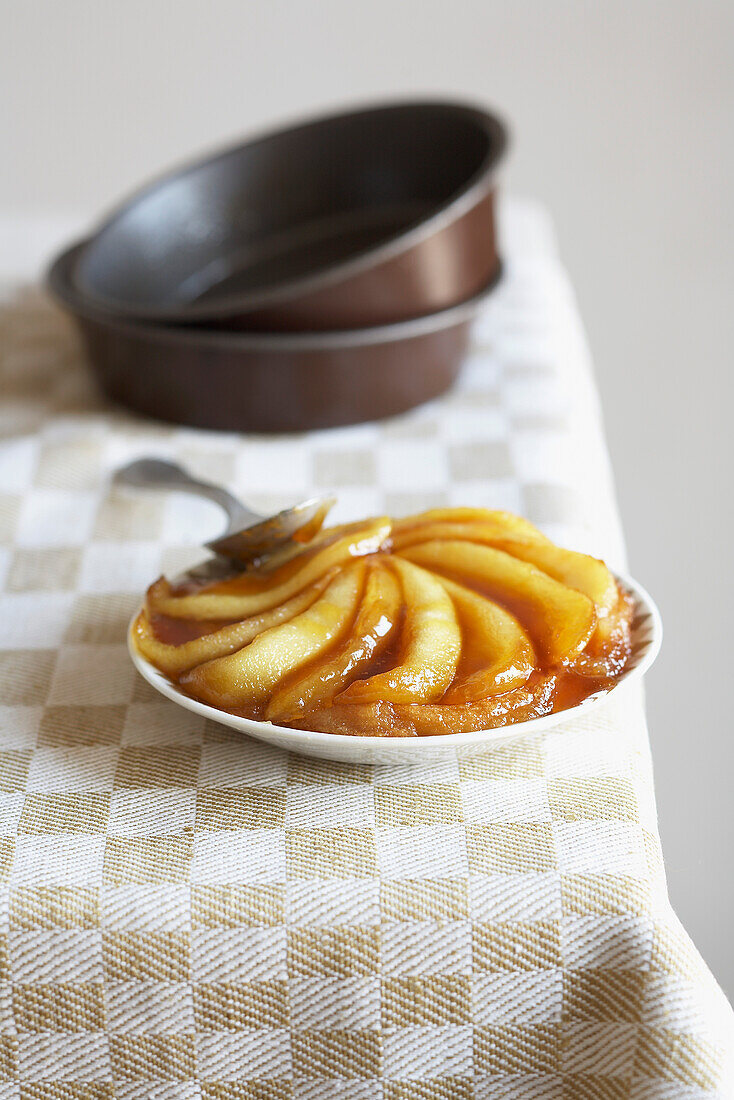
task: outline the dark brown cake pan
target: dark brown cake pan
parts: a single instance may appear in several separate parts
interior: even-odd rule
[[[368,329],[306,334],[226,332],[127,322],[90,306],[72,283],[71,272],[81,246],[74,246],[57,259],[50,270],[47,281],[52,294],[73,317],[81,333],[96,379],[107,397],[149,417],[204,428],[243,432],[288,432],[328,427],[387,417],[439,396],[454,383],[465,355],[471,322],[491,286],[459,306],[414,320]]]
[[[439,102],[411,102],[351,111],[274,132],[167,175],[143,189],[107,219],[78,255],[73,278],[89,302],[134,320],[278,331],[328,330],[395,323],[454,306],[482,291],[499,267],[494,220],[495,171],[506,146],[506,130],[496,117],[471,105]]]

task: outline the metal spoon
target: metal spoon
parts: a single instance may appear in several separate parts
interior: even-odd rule
[[[228,517],[228,525],[222,536],[205,544],[207,548],[228,560],[245,563],[269,553],[289,542],[300,532],[305,535],[311,523],[316,533],[323,519],[335,502],[333,497],[311,498],[271,517],[263,516],[250,510],[224,488],[195,478],[178,464],[156,458],[141,458],[117,470],[113,479],[115,484],[131,487],[188,492],[208,499],[220,505]]]

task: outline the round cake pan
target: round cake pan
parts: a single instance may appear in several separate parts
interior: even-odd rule
[[[133,323],[92,307],[75,287],[70,274],[82,245],[77,245],[59,256],[48,273],[49,290],[78,324],[96,380],[109,398],[149,417],[204,428],[243,432],[288,432],[330,427],[391,416],[440,395],[454,383],[466,351],[470,324],[491,286],[460,305],[411,321],[367,329],[305,334],[228,332]]]
[[[131,319],[275,331],[326,330],[388,324],[450,308],[476,294],[492,279],[499,265],[494,222],[495,171],[506,146],[506,130],[495,116],[470,105],[435,102],[414,102],[375,107],[319,119],[255,139],[174,172],[144,188],[106,220],[78,255],[73,279],[91,303]]]

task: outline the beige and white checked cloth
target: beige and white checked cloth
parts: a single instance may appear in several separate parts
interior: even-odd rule
[[[125,624],[151,579],[197,561],[197,543],[216,534],[221,516],[205,501],[111,490],[110,474],[121,462],[152,452],[182,460],[204,477],[221,481],[264,511],[327,489],[339,494],[337,521],[448,504],[509,508],[527,515],[554,538],[623,566],[623,552],[589,362],[572,295],[542,216],[533,206],[514,204],[502,211],[508,274],[480,323],[461,385],[449,396],[389,422],[287,437],[221,435],[146,423],[103,405],[88,381],[79,347],[67,323],[38,292],[7,289],[1,317],[0,572],[0,1100],[689,1100],[734,1097],[732,1012],[669,908],[660,853],[643,708],[638,689],[622,687],[602,710],[546,736],[482,755],[417,766],[346,766],[290,756],[203,721],[159,697],[135,674],[125,649]]]

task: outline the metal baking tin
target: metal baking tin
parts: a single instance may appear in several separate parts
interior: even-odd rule
[[[471,105],[442,102],[405,102],[362,109],[318,119],[257,138],[173,172],[142,189],[107,219],[78,253],[72,278],[89,303],[129,319],[274,331],[330,330],[388,324],[448,309],[481,292],[499,270],[494,211],[496,171],[508,141],[504,126],[494,115]]]
[[[249,333],[132,323],[93,307],[76,288],[70,275],[83,244],[71,248],[57,258],[48,275],[48,289],[78,324],[96,379],[107,397],[149,417],[205,428],[244,432],[298,431],[353,423],[395,415],[447,391],[457,377],[467,346],[471,321],[493,284],[460,305],[416,319],[385,326],[320,333]]]

